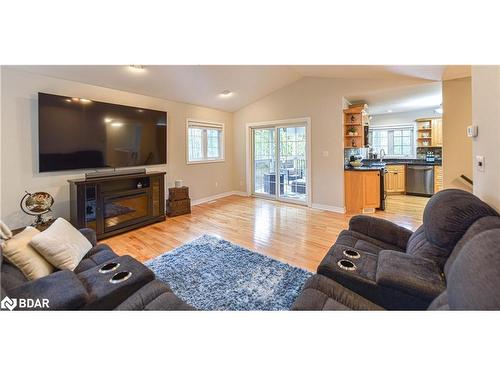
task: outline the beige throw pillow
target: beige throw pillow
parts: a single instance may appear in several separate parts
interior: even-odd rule
[[[46,260],[58,269],[65,269],[73,271],[91,248],[92,244],[75,228],[63,218],[58,218],[49,228],[33,237],[30,243]]]
[[[54,271],[54,267],[48,262],[29,244],[33,237],[40,233],[36,228],[28,226],[24,230],[3,243],[1,244],[3,256],[12,264],[22,271],[22,272],[28,280],[34,280],[49,275]]]

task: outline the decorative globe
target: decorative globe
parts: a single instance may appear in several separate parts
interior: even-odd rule
[[[43,222],[42,215],[50,211],[54,201],[53,197],[49,193],[43,192],[38,192],[32,193],[26,192],[21,201],[20,205],[22,210],[29,215],[38,216],[34,224],[38,224]]]

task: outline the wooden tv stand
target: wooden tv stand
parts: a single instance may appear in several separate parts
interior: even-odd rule
[[[153,223],[165,220],[165,201],[164,180],[165,172],[155,172],[130,175],[112,176],[89,179],[78,179],[68,180],[70,187],[70,221],[77,228],[91,228],[95,230],[98,240]]]

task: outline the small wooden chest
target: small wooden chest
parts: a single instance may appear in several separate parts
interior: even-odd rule
[[[169,188],[169,198],[166,203],[166,212],[169,217],[177,216],[191,213],[191,205],[189,195],[189,191],[188,187],[183,187],[179,188]]]
[[[176,188],[175,187],[169,188],[169,200],[172,201],[178,201],[182,200],[189,199],[189,188],[185,186],[184,187]]]

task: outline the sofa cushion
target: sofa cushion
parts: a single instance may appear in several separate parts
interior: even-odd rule
[[[390,247],[384,247],[387,249],[397,248],[406,249],[407,243],[413,232],[408,229],[393,223],[387,220],[375,217],[363,215],[356,215],[349,220],[349,230],[363,234],[371,238],[382,242],[385,244],[391,244]]]
[[[20,270],[28,280],[34,280],[49,275],[54,271],[54,267],[48,262],[29,244],[33,237],[34,237],[40,233],[35,227],[28,226],[21,232],[1,244],[3,256],[12,264]]]
[[[469,228],[464,235],[457,244],[453,250],[447,261],[444,267],[444,271],[445,275],[448,275],[451,266],[454,262],[456,258],[461,251],[464,247],[473,237],[482,232],[487,230],[494,229],[500,229],[500,216],[487,216],[478,220],[473,224]]]
[[[439,295],[439,296],[435,298],[428,308],[428,310],[443,310],[445,311],[449,310],[448,299],[446,290]]]
[[[33,281],[27,282],[15,288],[8,291],[10,297],[19,298],[35,298],[48,301],[48,310],[74,310],[82,308],[88,302],[88,295],[84,286],[73,272],[66,270],[55,272],[47,276]],[[43,304],[42,306],[36,306],[30,309],[37,310],[47,310]]]
[[[426,234],[424,224],[418,228],[410,238],[408,242],[407,250],[407,254],[424,258],[429,259],[437,263],[441,267],[443,266],[447,259],[449,252],[447,249],[443,249],[436,246],[428,240]]]
[[[449,270],[447,289],[448,303],[451,310],[500,310],[500,294],[498,291],[500,287],[500,229],[492,229],[480,233],[467,242],[456,258]]]
[[[8,291],[13,288],[17,287],[28,281],[28,280],[18,268],[8,262],[4,260],[1,265],[1,279],[0,283],[2,288]]]
[[[362,297],[332,280],[322,275],[313,275],[306,282],[301,293],[292,306],[292,310],[383,310],[381,307]]]
[[[396,289],[412,295],[427,299],[431,301],[436,298],[439,294],[445,290],[445,280],[438,265],[434,262],[427,259],[389,250],[380,251],[377,267],[376,280],[378,284]]]
[[[137,291],[117,307],[116,310],[195,310],[192,306],[184,302],[174,294],[170,288],[164,283],[158,280],[153,280]]]
[[[30,243],[46,260],[58,269],[63,269],[74,270],[86,254],[92,247],[92,245],[87,238],[63,218],[58,218],[49,228],[33,237]]]

